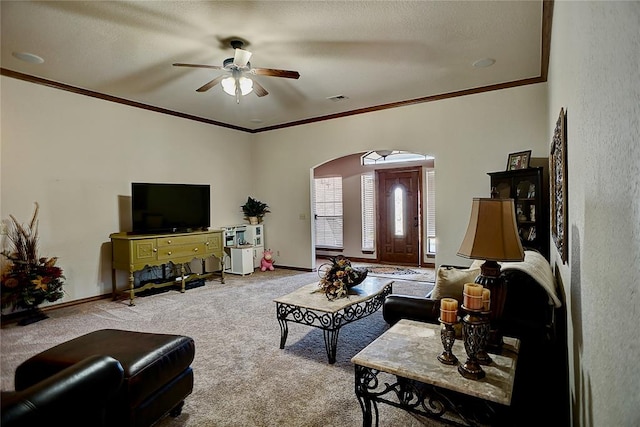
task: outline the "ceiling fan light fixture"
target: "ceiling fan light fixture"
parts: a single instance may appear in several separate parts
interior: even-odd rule
[[[236,96],[236,77],[231,76],[222,80],[221,82],[224,92],[232,96]],[[238,77],[237,81],[239,85],[241,93],[244,96],[252,92],[253,90],[253,81],[246,77]]]
[[[253,92],[260,98],[270,94],[258,81],[254,81],[245,75],[258,75],[292,79],[298,79],[301,75],[296,71],[266,68],[253,68],[249,60],[252,55],[252,53],[241,48],[246,44],[241,40],[233,39],[229,42],[234,50],[234,57],[225,59],[222,66],[200,64],[178,63],[174,63],[173,66],[200,68],[223,70],[225,74],[220,75],[197,89],[195,91],[201,93],[206,91],[219,84],[222,86],[224,92],[234,97],[239,105],[241,98]]]
[[[252,54],[251,52],[238,48],[236,48],[233,62],[236,66],[241,68],[247,66],[247,65]]]
[[[228,78],[224,78],[221,82],[224,92],[230,95],[235,96],[235,88],[236,86],[234,77],[226,77]]]
[[[240,76],[239,81],[241,92],[243,96],[248,94],[252,92],[253,90],[253,80],[249,78],[245,77],[241,77]]]

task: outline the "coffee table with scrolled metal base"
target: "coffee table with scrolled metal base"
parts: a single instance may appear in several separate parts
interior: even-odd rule
[[[393,281],[388,279],[375,277],[367,277],[362,283],[349,289],[349,296],[330,301],[322,292],[318,292],[318,283],[312,283],[284,296],[275,299],[277,316],[281,331],[280,349],[284,349],[288,334],[288,322],[292,322],[323,329],[324,341],[329,363],[335,363],[338,337],[340,328],[345,325],[373,314],[381,307],[387,295],[391,294]]]

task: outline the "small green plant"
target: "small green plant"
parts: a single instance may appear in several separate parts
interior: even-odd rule
[[[269,207],[267,204],[260,201],[249,196],[246,203],[240,207],[241,208],[246,218],[255,217],[262,219],[266,213],[270,213]]]

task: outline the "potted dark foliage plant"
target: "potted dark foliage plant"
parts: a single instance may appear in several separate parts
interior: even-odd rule
[[[1,303],[2,308],[12,307],[14,311],[20,309],[27,310],[27,316],[19,324],[27,324],[48,317],[38,310],[38,306],[45,301],[53,302],[63,297],[64,293],[62,288],[64,281],[63,270],[56,265],[57,257],[38,257],[38,225],[37,218],[39,207],[37,202],[34,213],[28,227],[21,224],[10,214],[11,222],[7,237],[11,244],[11,250],[2,251],[2,254],[9,262],[2,266]]]
[[[249,196],[245,204],[241,206],[242,211],[251,224],[256,224],[261,221],[265,214],[270,212],[269,207],[267,204],[260,201]]]

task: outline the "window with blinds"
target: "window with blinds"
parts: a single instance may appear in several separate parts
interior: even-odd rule
[[[375,250],[375,217],[374,194],[374,174],[372,173],[361,174],[361,199],[362,221],[362,251],[371,251]]]
[[[331,248],[343,248],[343,228],[342,177],[330,177],[328,178],[318,178],[314,179],[314,190],[313,195],[316,247]]]
[[[427,187],[426,196],[426,232],[427,236],[426,248],[428,255],[435,255],[436,251],[436,239],[435,214],[436,210],[435,203],[435,169],[430,169],[426,171],[426,183]]]

